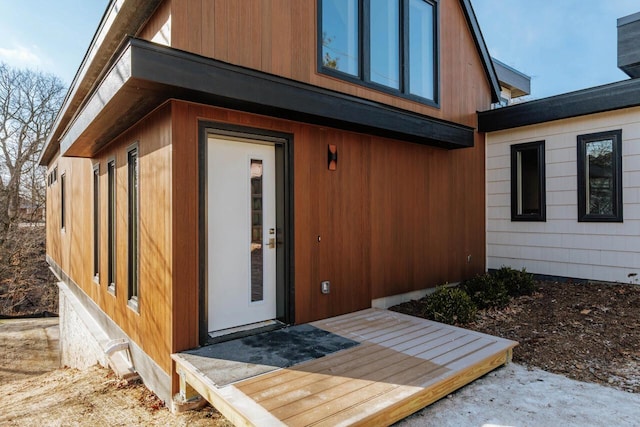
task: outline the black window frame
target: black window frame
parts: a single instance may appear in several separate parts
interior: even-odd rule
[[[519,221],[542,222],[546,222],[546,174],[545,151],[545,140],[537,141],[511,145],[511,153],[510,158],[511,170],[510,174],[511,182],[511,221]],[[538,198],[540,205],[540,212],[533,214],[519,214],[518,211],[518,165],[517,161],[518,153],[525,151],[533,151],[534,149],[537,153],[538,163],[539,167],[538,174]]]
[[[140,204],[140,160],[138,144],[136,143],[127,148],[127,212],[128,226],[127,235],[128,281],[128,306],[139,313],[139,254],[140,234],[139,230]]]
[[[66,226],[67,204],[66,177],[66,173],[62,172],[60,175],[60,227],[63,232],[66,231]]]
[[[93,169],[93,280],[99,285],[100,261],[100,183],[99,175],[100,173],[100,162],[94,164]]]
[[[622,129],[579,135],[577,137],[577,176],[578,222],[623,222],[623,198],[622,165]],[[585,164],[587,160],[586,151],[586,143],[602,140],[604,139],[612,139],[612,158],[613,176],[614,180],[613,185],[613,215],[587,213],[587,206],[586,185],[587,185]]]
[[[115,158],[107,160],[107,287],[108,291],[115,295],[116,289],[116,258],[117,250],[116,246],[117,240],[116,229],[116,205],[117,201],[116,194],[117,185],[116,166]]]
[[[433,63],[433,82],[434,100],[410,93],[409,82],[410,78],[409,37],[408,25],[409,21],[409,6],[410,0],[399,0],[400,6],[399,14],[400,18],[400,44],[399,49],[400,65],[400,90],[396,89],[371,81],[369,64],[370,56],[369,44],[370,40],[369,10],[370,0],[358,0],[358,50],[359,54],[358,61],[358,76],[323,66],[323,41],[322,8],[323,0],[318,0],[317,5],[317,69],[318,73],[333,77],[393,95],[438,108],[440,107],[440,69],[439,4],[440,0],[421,0],[433,6],[433,37],[434,43],[433,50],[434,54]]]

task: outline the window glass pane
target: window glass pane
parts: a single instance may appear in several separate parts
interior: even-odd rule
[[[108,286],[114,290],[115,282],[115,233],[115,192],[116,188],[115,177],[115,164],[112,160],[107,166],[108,180],[108,213],[107,211],[108,220]]]
[[[359,51],[358,50],[359,33],[358,22],[358,0],[323,0],[322,5],[322,60],[323,66],[329,68],[341,71],[355,76],[359,75],[358,62]]]
[[[129,298],[135,301],[138,297],[138,255],[139,235],[139,209],[138,166],[138,154],[137,149],[132,149],[128,155],[128,219],[129,223],[128,250],[129,266],[128,278]]]
[[[263,234],[263,211],[262,207],[263,203],[262,193],[263,183],[263,169],[262,160],[252,159],[250,165],[251,205],[251,242],[250,246],[251,260],[251,302],[263,301]]]
[[[100,260],[99,251],[99,166],[94,167],[93,184],[93,231],[93,241],[94,249],[93,253],[94,271],[94,277],[97,278],[99,277],[99,264]]]
[[[370,77],[371,81],[400,90],[400,60],[399,45],[400,41],[399,30],[399,0],[370,0]]]
[[[606,140],[594,141],[586,143],[586,155],[587,159],[585,169],[587,186],[586,190],[587,214],[606,215],[614,215],[614,184],[613,161],[613,142],[610,138]]]
[[[434,7],[423,0],[410,0],[409,18],[409,93],[433,100],[435,99],[434,53]]]
[[[518,151],[518,202],[517,211],[518,215],[541,214],[540,191],[539,185],[540,181],[540,170],[537,150],[533,149]]]
[[[61,204],[60,215],[61,229],[65,229],[66,223],[66,189],[65,176],[63,173],[60,177],[60,192]]]

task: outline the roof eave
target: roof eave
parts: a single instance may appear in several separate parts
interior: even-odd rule
[[[478,131],[483,132],[491,132],[575,117],[640,106],[640,79],[631,79],[618,82],[518,104],[502,108],[478,113]]]
[[[92,157],[114,138],[148,113],[170,99],[179,99],[242,111],[402,140],[449,149],[470,147],[474,145],[474,128],[395,108],[357,97],[241,67],[138,39],[130,39],[120,50],[117,58],[82,110],[71,124],[60,144],[62,156]]]
[[[85,101],[95,88],[96,82],[100,81],[104,71],[112,60],[112,56],[127,35],[136,34],[143,25],[149,18],[162,0],[111,0],[105,11],[86,53],[66,95],[62,105],[56,117],[52,130],[47,138],[39,159],[39,164],[46,166],[59,150],[59,141],[68,128],[69,124],[83,107]]]
[[[481,58],[483,67],[491,90],[491,98],[494,103],[499,101],[500,97],[500,87],[495,68],[487,47],[470,0],[460,0],[461,5],[465,15],[468,24],[473,36],[476,47]]]

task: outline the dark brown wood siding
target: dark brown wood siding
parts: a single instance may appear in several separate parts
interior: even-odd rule
[[[143,38],[151,40],[167,19],[167,13],[171,14],[171,46],[230,63],[258,70],[427,115],[475,127],[476,123],[476,111],[489,109],[490,104],[490,88],[459,0],[439,0],[440,26],[440,108],[431,107],[427,105],[318,73],[317,68],[317,0],[186,0],[176,1],[166,0],[139,35]]]

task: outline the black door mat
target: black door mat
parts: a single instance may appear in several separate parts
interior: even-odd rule
[[[182,357],[196,367],[219,387],[280,368],[288,367],[358,345],[359,343],[307,324],[303,324],[219,343],[180,353]]]

